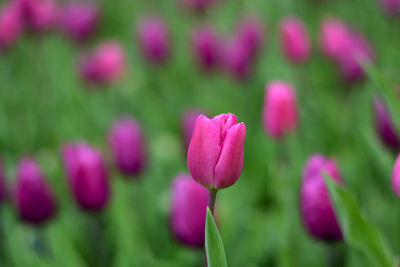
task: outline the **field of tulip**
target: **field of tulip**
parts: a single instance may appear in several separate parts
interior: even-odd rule
[[[400,148],[399,130],[400,124],[400,0],[172,0],[114,0],[2,0],[0,7],[0,267],[51,267],[206,266],[211,267],[304,266],[399,267],[400,240],[400,158],[396,161]]]

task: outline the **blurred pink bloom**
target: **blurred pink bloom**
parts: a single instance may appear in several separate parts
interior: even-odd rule
[[[168,30],[164,21],[161,17],[154,16],[150,16],[143,19],[139,22],[138,31],[138,37],[140,46],[144,55],[150,62],[159,64],[167,61],[170,55],[170,50],[169,35]]]
[[[51,29],[55,26],[58,14],[58,7],[54,0],[16,0],[20,5],[21,10],[24,21],[26,25],[29,29],[34,31],[39,32]]]
[[[338,60],[342,52],[342,51],[346,49],[346,45],[349,34],[347,26],[340,20],[335,18],[327,18],[322,21],[320,33],[320,42],[321,48],[326,57],[330,58],[332,60]]]
[[[114,123],[109,134],[109,143],[114,160],[120,172],[128,176],[139,175],[143,170],[147,161],[147,148],[144,136],[140,124],[135,120],[129,117],[124,117]]]
[[[244,144],[246,133],[246,127],[244,123],[238,123],[235,114],[227,113],[229,114],[221,114],[210,119],[201,114],[197,119],[194,129],[188,152],[188,165],[191,175],[198,183],[211,189],[220,189],[233,185],[239,177],[242,171],[244,158]]]
[[[12,2],[1,5],[0,16],[0,50],[2,50],[9,47],[17,41],[21,34],[23,29],[23,23],[19,6],[16,2]]]
[[[400,155],[399,155],[396,160],[392,171],[392,186],[393,190],[396,194],[396,195],[400,197]]]
[[[183,135],[185,152],[187,152],[192,136],[197,118],[202,114],[202,112],[198,110],[189,110],[184,113],[182,119],[182,133]]]
[[[286,134],[297,128],[298,120],[298,116],[296,95],[294,89],[290,84],[280,81],[274,81],[267,84],[265,91],[263,114],[263,123],[265,131],[273,138],[278,139],[282,138]]]
[[[77,203],[82,209],[90,211],[100,211],[105,208],[108,202],[110,194],[110,186],[108,172],[103,156],[100,151],[97,150],[85,143],[81,142],[82,143],[73,143],[65,145],[62,150],[62,157],[64,166],[70,187]]]
[[[233,77],[239,80],[245,80],[250,76],[252,68],[252,61],[251,54],[249,50],[241,40],[237,38],[233,38],[232,40],[228,41],[225,45],[223,52],[223,63],[224,67],[229,74]]]
[[[62,7],[59,17],[59,23],[61,28],[65,33],[69,37],[77,41],[82,41],[89,38],[93,34],[97,27],[99,19],[99,11],[97,5],[93,3],[89,2],[71,2]]]
[[[303,23],[300,19],[293,17],[289,17],[284,19],[281,23],[280,31],[281,35],[282,48],[287,58],[291,61],[295,63],[300,63],[306,61],[309,57],[311,53],[311,46],[309,36],[307,31]]]
[[[300,196],[301,215],[305,226],[308,231],[313,237],[326,241],[333,241],[342,240],[342,233],[331,202],[323,176],[323,172],[326,172],[337,184],[341,185],[343,182],[337,165],[335,161],[318,154],[315,154],[309,158],[304,167],[302,181]]]
[[[191,41],[193,49],[194,56],[197,62],[202,68],[206,70],[210,70],[216,67],[220,63],[221,55],[221,42],[218,35],[214,29],[208,26],[204,26],[204,27],[194,30],[191,37]]]
[[[236,36],[236,38],[242,42],[245,48],[248,52],[251,58],[256,58],[262,47],[264,39],[265,39],[266,31],[263,24],[261,20],[256,17],[252,16],[248,16],[239,21]]]
[[[389,15],[395,16],[400,14],[400,0],[378,0],[383,10]]]
[[[39,166],[35,160],[31,158],[23,158],[18,166],[15,193],[16,206],[21,220],[25,222],[38,225],[44,223],[54,216],[57,210],[56,201],[53,195],[53,193],[42,172]]]
[[[185,245],[199,247],[204,244],[205,228],[206,210],[209,196],[208,190],[194,181],[189,174],[181,174],[176,176],[172,184],[171,201],[171,208],[170,221],[172,232],[177,239]]]
[[[125,68],[125,54],[122,48],[119,43],[113,41],[109,41],[103,43],[96,48],[92,53],[87,54],[80,58],[79,65],[79,70],[82,77],[86,82],[99,85],[109,84],[116,81],[124,74]]]

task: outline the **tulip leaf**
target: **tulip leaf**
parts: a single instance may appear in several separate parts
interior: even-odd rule
[[[220,235],[213,217],[208,207],[207,210],[206,218],[205,235],[205,241],[206,255],[208,267],[226,267],[227,263],[224,249],[222,240]]]
[[[374,263],[375,266],[390,267],[396,266],[396,260],[392,253],[392,252],[379,231],[375,226],[366,220],[359,210],[353,197],[349,190],[339,186],[324,172],[324,178],[326,183],[339,220],[345,241],[349,246],[357,251],[360,251],[367,258]]]

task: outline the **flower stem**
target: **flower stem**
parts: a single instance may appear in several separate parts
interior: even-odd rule
[[[217,190],[211,190],[210,189],[209,194],[208,206],[215,220],[214,214],[215,202],[216,200]]]

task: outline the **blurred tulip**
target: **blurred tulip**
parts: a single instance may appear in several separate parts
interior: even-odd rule
[[[31,30],[36,32],[40,32],[51,29],[55,26],[57,18],[58,12],[58,8],[54,0],[18,0],[21,8],[24,21],[27,27]]]
[[[400,197],[400,155],[399,155],[396,160],[392,171],[392,186],[393,190],[396,194],[396,195]]]
[[[302,181],[300,197],[301,215],[305,226],[310,234],[315,238],[329,242],[342,240],[342,233],[331,202],[323,176],[324,171],[339,185],[343,184],[338,167],[335,161],[317,154],[310,157],[304,167]]]
[[[340,20],[335,18],[325,18],[321,24],[320,37],[320,41],[321,49],[326,56],[332,60],[338,60],[342,52],[346,49],[346,45],[349,34],[347,26]]]
[[[96,48],[92,53],[87,54],[80,58],[79,63],[79,70],[82,77],[87,83],[92,84],[103,85],[112,83],[118,80],[124,74],[125,68],[125,54],[122,48],[119,43],[113,41],[109,41],[103,43]]]
[[[139,22],[138,35],[139,43],[141,48],[144,55],[150,62],[160,64],[166,62],[170,55],[169,33],[164,21],[161,17],[154,16],[143,19]]]
[[[227,43],[224,49],[223,54],[223,63],[225,68],[230,75],[235,78],[239,80],[245,80],[250,76],[252,68],[252,60],[250,52],[241,40],[234,38]]]
[[[217,0],[180,0],[184,6],[193,11],[197,13],[203,13],[205,12],[207,8],[211,7]]]
[[[109,135],[109,143],[114,160],[120,172],[128,176],[139,175],[143,170],[146,164],[147,158],[147,150],[143,133],[140,124],[136,120],[126,117],[119,120],[113,125]]]
[[[55,215],[57,209],[56,202],[51,189],[41,171],[40,168],[35,160],[31,158],[23,158],[20,163],[17,170],[17,176],[15,192],[15,199],[16,205],[20,218],[25,222],[37,225],[41,224],[47,221]]]
[[[244,152],[244,144],[246,133],[246,127],[244,123],[238,123],[235,114],[227,113],[229,114],[221,114],[210,119],[203,115],[199,116],[196,122],[193,133],[188,152],[188,167],[193,178],[200,184],[212,190],[228,187],[234,184],[239,177],[243,168]]]
[[[206,210],[209,196],[208,195],[208,190],[194,181],[189,174],[181,174],[176,176],[173,182],[171,196],[172,194],[171,207],[170,224],[174,235],[179,241],[188,246],[200,247],[204,244],[205,228]]]
[[[192,34],[192,43],[194,56],[197,62],[202,68],[206,70],[210,70],[216,67],[220,63],[221,51],[220,41],[218,35],[213,28],[207,26],[195,30]]]
[[[69,144],[65,145],[62,151],[62,155],[64,166],[68,179],[68,181],[77,203],[82,209],[90,211],[100,211],[104,209],[109,200],[110,190],[108,171],[101,152],[82,142],[82,143]]]
[[[275,139],[279,139],[296,128],[298,123],[298,116],[296,95],[294,89],[290,84],[280,81],[274,81],[267,84],[265,91],[263,114],[263,123],[266,133]]]
[[[9,2],[1,6],[0,15],[0,51],[9,47],[17,41],[21,34],[23,29],[23,24],[20,10],[19,5],[14,2]]]
[[[388,15],[395,16],[400,15],[400,0],[378,0],[382,8]]]
[[[395,151],[400,150],[400,141],[398,137],[398,133],[394,125],[390,115],[384,103],[378,96],[374,96],[373,103],[374,104],[375,126],[377,133],[384,144],[389,148]]]
[[[251,58],[255,58],[262,48],[264,37],[266,35],[264,27],[262,23],[257,17],[246,17],[239,22],[237,31],[236,36],[243,44],[245,48],[248,52]]]
[[[281,31],[281,37],[282,47],[285,54],[287,58],[291,61],[295,63],[300,63],[306,61],[309,57],[311,53],[311,46],[309,36],[307,31],[303,23],[300,19],[294,17],[290,17],[284,19],[281,24],[280,33]]]
[[[192,136],[195,124],[198,117],[198,116],[202,114],[200,111],[196,110],[189,110],[183,114],[182,121],[182,131],[184,143],[184,148],[186,153],[188,150],[189,146]]]
[[[89,2],[70,2],[63,7],[60,12],[59,21],[60,26],[67,36],[77,41],[83,41],[87,39],[92,36],[96,29],[98,24],[99,16],[99,11],[97,5],[93,3]]]

